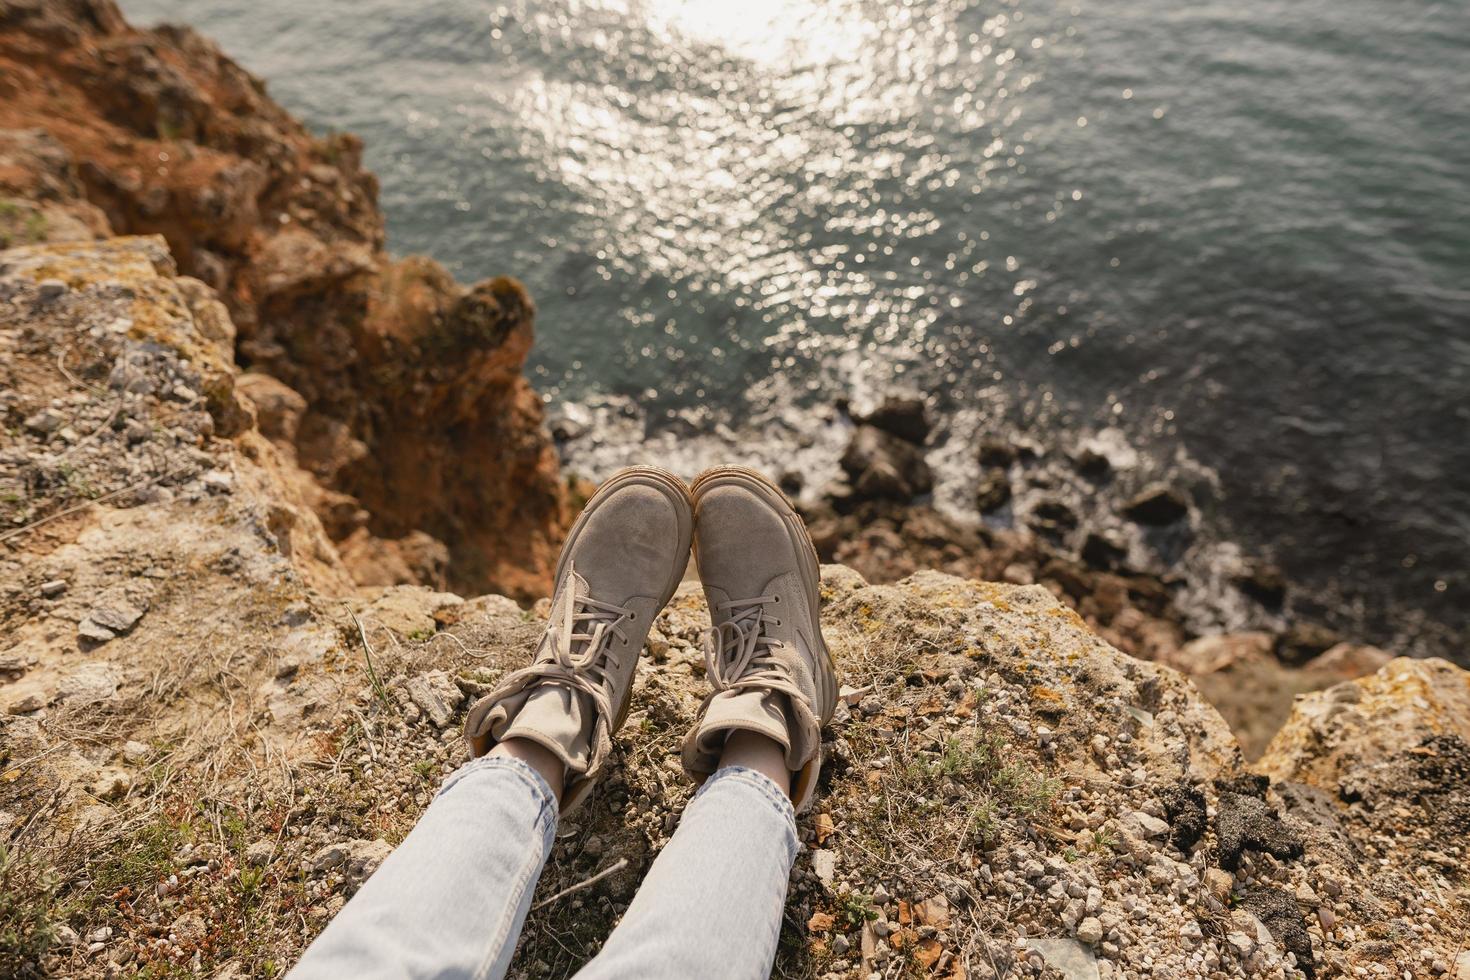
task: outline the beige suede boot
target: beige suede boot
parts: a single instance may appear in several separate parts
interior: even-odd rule
[[[806,808],[812,797],[821,763],[820,729],[832,718],[838,691],[837,674],[819,627],[819,569],[816,553],[804,525],[779,489],[758,472],[737,466],[707,470],[692,485],[695,513],[695,557],[714,625],[705,640],[708,675],[713,687],[682,747],[684,769],[698,782],[714,771],[729,733],[745,729],[771,738],[784,748],[787,767],[795,774],[791,795],[798,811]]]
[[[466,722],[465,736],[474,756],[484,755],[495,744],[513,737],[529,739],[556,755],[568,770],[562,812],[575,808],[589,792],[611,748],[611,735],[624,724],[635,667],[654,617],[672,596],[688,564],[693,522],[688,488],[679,478],[650,466],[620,470],[595,492],[567,537],[558,565],[549,624],[529,666],[505,676],[495,690],[473,705]]]

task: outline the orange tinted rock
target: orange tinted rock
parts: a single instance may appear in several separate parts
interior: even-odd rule
[[[45,227],[47,240],[77,240],[112,234],[162,234],[181,272],[217,290],[238,330],[235,359],[280,383],[304,403],[289,410],[299,428],[271,423],[262,429],[277,445],[294,444],[296,462],[323,486],[312,497],[325,529],[340,543],[366,525],[374,538],[397,540],[418,532],[451,544],[447,582],[465,592],[496,591],[523,598],[544,594],[571,511],[537,396],[520,372],[533,338],[534,305],[514,280],[496,278],[465,289],[430,259],[389,260],[374,176],[362,167],[362,143],[348,133],[318,138],[266,95],[265,85],[189,28],[133,29],[110,0],[62,0],[58,3],[13,5],[0,36],[0,196],[20,201],[14,220],[0,220],[0,239]],[[243,430],[245,418],[224,411],[225,425]]]

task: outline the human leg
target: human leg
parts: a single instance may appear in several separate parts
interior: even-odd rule
[[[486,757],[471,761],[449,777],[414,829],[320,935],[290,974],[290,980],[314,980],[435,977],[444,980],[494,980],[505,972],[554,837],[557,814],[556,796],[543,778],[524,762],[509,757]]]
[[[835,671],[820,632],[818,570],[815,553],[799,518],[777,489],[753,471],[729,468],[708,472],[695,482],[695,552],[713,623],[705,650],[712,688],[682,749],[685,770],[704,784],[684,812],[679,829],[653,864],[638,894],[601,951],[578,976],[584,980],[642,977],[766,977],[772,967],[779,937],[789,873],[798,848],[792,799],[809,804],[821,765],[819,728],[832,716],[837,688]]]
[[[676,588],[688,559],[692,522],[687,489],[678,479],[649,467],[614,474],[588,503],[569,534],[557,570],[552,617],[529,666],[508,675],[469,711],[465,735],[475,759],[451,777],[411,834],[308,951],[292,976],[299,980],[327,977],[429,977],[492,979],[504,974],[553,838],[558,809],[574,809],[594,784],[610,748],[610,739],[625,717],[634,670],[652,619]]]
[[[798,849],[794,810],[782,787],[758,771],[740,766],[723,766],[707,780],[685,810],[678,829],[653,864],[629,908],[597,956],[577,975],[579,980],[709,977],[757,980],[768,976],[776,953],[790,871]]]

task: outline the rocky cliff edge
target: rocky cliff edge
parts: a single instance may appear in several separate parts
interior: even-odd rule
[[[279,406],[235,373],[233,318],[207,285],[180,274],[161,238],[19,246],[0,257],[0,840],[0,975],[279,975],[407,832],[443,777],[467,757],[458,730],[467,701],[527,656],[542,615],[497,595],[468,598],[419,586],[358,587],[312,503],[298,461],[260,431]],[[1470,977],[1465,870],[1470,675],[1442,661],[1394,661],[1372,676],[1304,697],[1264,757],[1250,769],[1222,718],[1178,672],[1118,653],[1042,587],[979,583],[927,571],[880,587],[837,565],[824,568],[824,625],[845,681],[816,812],[801,822],[803,844],[787,905],[777,975],[991,977]],[[703,599],[686,584],[653,629],[615,762],[587,808],[562,825],[538,902],[626,859],[624,868],[533,912],[515,966],[516,976],[568,976],[606,937],[689,796],[676,749],[702,694]]]
[[[249,370],[239,384],[255,393],[261,430],[316,483],[301,489],[352,576],[363,584],[423,583],[531,597],[546,593],[558,543],[570,516],[553,446],[542,424],[542,403],[520,372],[533,338],[534,305],[517,281],[500,277],[462,288],[432,259],[387,255],[376,178],[362,166],[362,143],[350,133],[316,136],[268,97],[265,85],[188,27],[132,28],[111,0],[0,0],[0,247],[142,234],[162,236],[180,272],[212,289],[236,330],[223,359]],[[236,420],[220,417],[223,435]]]

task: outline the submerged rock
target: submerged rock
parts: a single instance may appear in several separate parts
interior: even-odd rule
[[[923,399],[911,396],[889,396],[873,412],[858,418],[860,422],[874,427],[916,445],[923,445],[930,433],[931,426],[926,405]]]
[[[1327,626],[1309,622],[1293,623],[1278,639],[1275,648],[1278,659],[1289,665],[1302,665],[1342,642],[1341,635]]]
[[[848,475],[854,495],[860,499],[906,502],[933,490],[933,474],[920,449],[912,443],[871,425],[861,425],[855,432],[840,460],[841,466]]]
[[[1285,601],[1287,586],[1285,575],[1277,565],[1258,561],[1249,563],[1244,572],[1235,577],[1235,583],[1243,593],[1270,609],[1279,609]]]
[[[1023,453],[1014,445],[1008,441],[995,437],[988,437],[981,440],[977,452],[978,461],[982,467],[997,468],[1009,468]]]
[[[1116,533],[1105,531],[1088,532],[1081,551],[1081,556],[1086,563],[1094,568],[1109,569],[1115,568],[1126,560],[1128,552],[1127,543]]]
[[[1064,502],[1054,499],[1043,499],[1034,505],[1028,518],[1028,524],[1039,531],[1053,535],[1060,535],[1077,527],[1080,520],[1075,511]]]
[[[1133,496],[1123,506],[1123,514],[1136,523],[1154,526],[1162,526],[1175,523],[1186,517],[1189,511],[1189,500],[1181,491],[1162,485],[1153,485]]]
[[[990,471],[982,475],[976,489],[976,505],[981,514],[988,514],[998,510],[1010,502],[1012,495],[1012,487],[1008,476],[1002,471]]]

